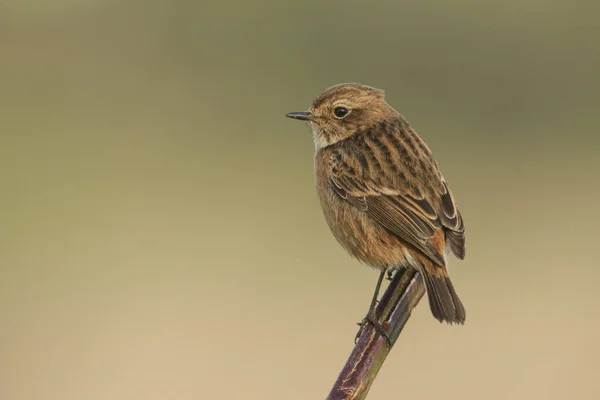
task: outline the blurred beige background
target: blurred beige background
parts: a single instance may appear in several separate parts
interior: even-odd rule
[[[356,325],[367,309],[377,275],[348,257],[329,234],[313,189],[313,146],[308,128],[283,117],[286,112],[305,109],[320,91],[338,82],[357,81],[386,89],[388,101],[402,112],[428,141],[454,191],[467,223],[467,260],[452,262],[452,277],[469,313],[465,327],[442,326],[431,317],[425,301],[418,307],[372,388],[369,399],[599,399],[600,317],[598,239],[600,192],[600,68],[598,3],[594,1],[511,1],[488,4],[472,0],[394,3],[241,1],[236,2],[55,0],[5,0],[0,3],[0,394],[2,400],[207,399],[324,399],[352,347]]]

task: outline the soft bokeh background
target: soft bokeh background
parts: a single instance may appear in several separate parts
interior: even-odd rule
[[[452,277],[469,313],[465,327],[442,326],[431,317],[425,301],[418,307],[374,385],[368,398],[444,399],[599,399],[600,313],[598,246],[600,143],[600,26],[597,1],[530,1],[480,2],[473,0],[414,2],[305,1],[199,2],[190,1],[8,0],[0,1],[0,398],[4,400],[159,399],[324,399],[350,351],[357,325],[368,305],[377,275],[348,257],[335,242],[322,218],[313,185],[313,146],[308,127],[282,117],[286,112],[304,109],[328,85],[353,80],[386,89],[388,102],[405,114],[430,145],[454,191],[466,221],[469,245],[465,262],[452,261]]]

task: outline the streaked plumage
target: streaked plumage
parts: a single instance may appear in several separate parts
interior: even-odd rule
[[[315,165],[319,197],[327,223],[339,243],[352,255],[366,264],[379,269],[414,267],[423,274],[433,315],[439,320],[454,323],[464,323],[465,310],[454,290],[446,269],[446,254],[448,249],[461,259],[465,256],[465,238],[463,221],[450,190],[439,170],[431,152],[423,140],[400,114],[385,102],[383,91],[360,84],[341,84],[329,88],[315,100],[302,119],[308,120],[312,128],[316,148]],[[342,107],[348,113],[340,118],[334,115]]]

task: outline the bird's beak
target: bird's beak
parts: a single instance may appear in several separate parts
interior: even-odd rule
[[[309,112],[304,111],[302,112],[291,112],[286,114],[285,116],[289,118],[305,121],[315,121],[316,119],[314,115]]]

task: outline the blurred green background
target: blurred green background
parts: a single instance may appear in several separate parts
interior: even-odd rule
[[[598,1],[509,1],[493,3],[470,0],[414,2],[307,1],[197,2],[189,1],[5,0],[0,2],[0,394],[1,400],[74,399],[318,399],[326,396],[352,347],[356,324],[366,312],[377,274],[357,264],[337,245],[323,220],[314,189],[312,140],[308,127],[282,117],[286,112],[306,109],[314,97],[331,84],[355,81],[386,89],[388,102],[403,113],[429,143],[455,193],[467,226],[467,259],[451,261],[451,276],[469,312],[465,327],[448,327],[433,320],[425,301],[420,304],[373,386],[369,398],[452,399],[599,399],[597,374],[600,369],[600,271],[597,254],[600,193],[600,67]]]

